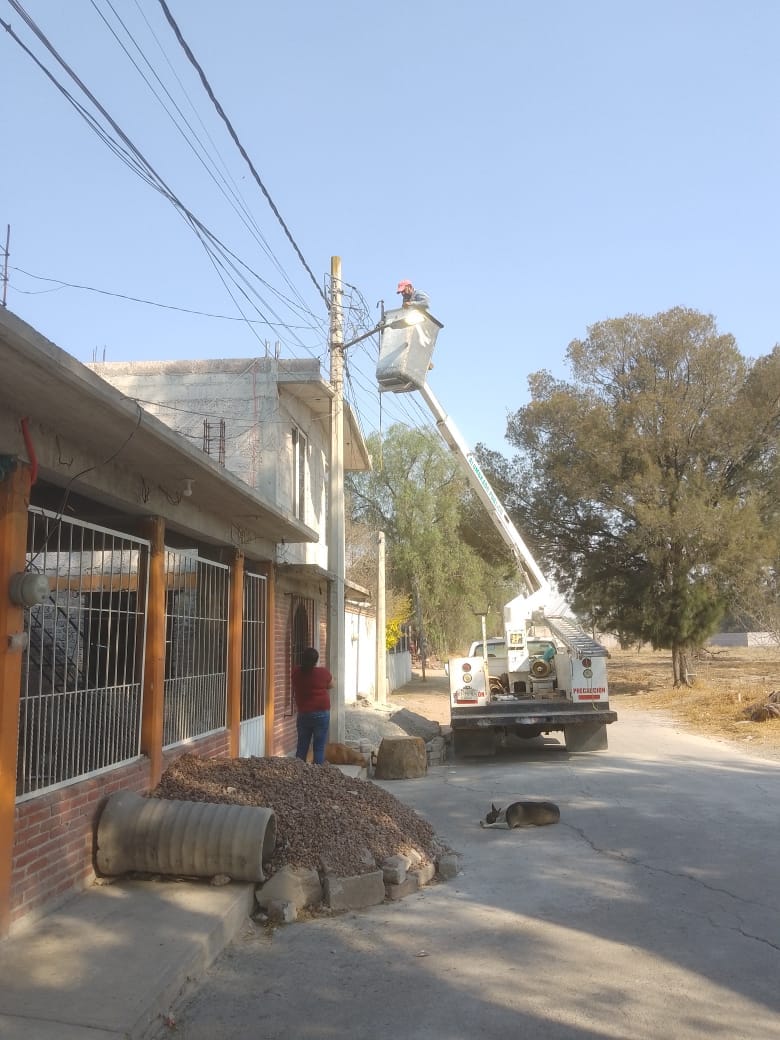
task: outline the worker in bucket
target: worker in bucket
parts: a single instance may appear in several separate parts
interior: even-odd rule
[[[397,292],[402,295],[402,305],[405,307],[416,307],[425,309],[429,309],[429,297],[425,292],[415,289],[411,281],[403,280],[398,283]]]

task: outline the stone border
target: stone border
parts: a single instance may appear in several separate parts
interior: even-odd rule
[[[396,901],[414,893],[437,878],[442,881],[454,878],[459,870],[459,858],[455,852],[443,852],[434,863],[423,863],[422,858],[397,855],[389,857],[379,868],[360,875],[340,877],[325,871],[322,878],[315,868],[283,867],[267,881],[255,889],[256,904],[272,924],[286,924],[295,922],[302,910],[316,910],[323,907],[333,911],[344,911],[361,909],[391,901]]]

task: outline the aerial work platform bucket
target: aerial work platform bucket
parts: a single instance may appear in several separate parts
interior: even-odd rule
[[[443,325],[425,309],[416,307],[406,307],[385,311],[384,323],[380,333],[380,346],[376,374],[380,390],[400,393],[418,390],[425,383],[438,333]]]

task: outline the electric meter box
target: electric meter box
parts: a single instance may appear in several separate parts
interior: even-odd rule
[[[376,374],[380,390],[399,393],[416,391],[425,383],[438,333],[443,325],[423,308],[405,307],[386,311],[384,315],[384,324],[380,333],[380,346]]]

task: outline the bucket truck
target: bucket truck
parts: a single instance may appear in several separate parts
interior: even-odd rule
[[[607,726],[618,718],[609,705],[605,647],[585,632],[548,581],[496,495],[477,460],[427,384],[427,375],[438,332],[443,326],[423,307],[406,306],[385,312],[380,325],[380,350],[376,376],[381,391],[400,393],[418,391],[434,417],[440,435],[461,464],[473,488],[512,553],[528,590],[508,603],[503,608],[504,645],[493,642],[490,657],[484,632],[479,654],[453,658],[448,663],[452,731],[456,754],[491,754],[506,735],[533,737],[552,732],[563,732],[568,751],[591,751],[607,749]]]

